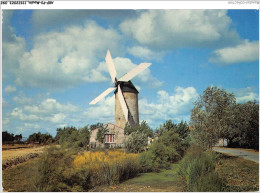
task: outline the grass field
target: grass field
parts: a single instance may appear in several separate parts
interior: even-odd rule
[[[179,177],[177,173],[178,171],[178,163],[172,165],[172,169],[168,170],[163,170],[158,173],[144,173],[137,177],[125,181],[120,184],[111,186],[100,186],[93,189],[90,191],[117,192],[170,192],[183,191],[185,184],[184,180]],[[220,176],[226,178],[230,191],[259,191],[259,167],[258,163],[257,163],[237,157],[233,157],[220,154],[219,162],[216,169]],[[5,170],[2,172],[3,178],[3,183],[4,191],[30,191],[32,185],[31,181],[36,177],[32,175],[36,169],[37,162],[39,158],[35,158],[26,162]]]
[[[222,177],[226,178],[230,191],[236,192],[239,191],[258,191],[259,189],[259,164],[255,162],[238,157],[225,155],[224,154],[220,154],[220,161],[216,169],[221,178]]]
[[[29,160],[30,159],[37,157],[42,153],[45,147],[43,146],[39,146],[35,147],[27,146],[24,147],[20,145],[18,146],[3,146],[2,153],[2,168],[5,169],[24,162]]]
[[[185,184],[184,180],[183,180],[179,177],[177,173],[178,171],[178,164],[172,164],[172,166],[170,170],[162,170],[162,171],[158,173],[154,172],[141,174],[140,176],[133,178],[122,183],[114,186],[103,186],[97,187],[91,190],[92,191],[105,192],[179,192],[183,191]]]

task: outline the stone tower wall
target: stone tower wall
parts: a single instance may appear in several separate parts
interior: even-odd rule
[[[138,103],[138,95],[137,93],[127,92],[123,92],[124,97],[129,110],[129,115],[128,119],[129,123],[132,127],[139,124],[139,120]],[[115,95],[115,125],[116,125],[124,129],[126,122],[121,106],[118,97],[118,91]]]

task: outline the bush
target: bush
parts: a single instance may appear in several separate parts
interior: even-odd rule
[[[88,171],[90,176],[90,180],[89,182],[91,186],[106,184],[110,185],[115,184],[127,179],[131,178],[135,176],[139,173],[139,168],[137,160],[137,154],[129,154],[122,151],[107,151],[103,152],[84,152],[86,153],[76,155],[72,165],[78,170],[81,171]]]
[[[176,162],[181,159],[184,153],[184,149],[181,138],[179,138],[179,135],[172,130],[170,130],[162,135],[158,140],[153,143],[148,151],[141,154],[139,160],[140,166],[143,172],[152,171],[158,171],[161,169],[167,169],[170,167],[170,163],[172,163]]]
[[[140,152],[144,151],[148,144],[148,140],[147,135],[141,132],[137,131],[138,132],[134,132],[129,135],[128,138],[125,143],[125,148],[126,148],[128,152],[136,153],[140,153]]]
[[[87,179],[88,179],[89,174],[87,170],[83,171],[84,170],[75,170],[72,164],[73,159],[72,158],[72,154],[67,151],[63,149],[52,146],[42,155],[38,163],[38,171],[33,183],[32,191],[50,192],[65,191],[85,191],[89,188]]]
[[[191,146],[188,150],[186,154],[180,163],[179,170],[179,174],[185,178],[187,186],[187,191],[222,191],[226,188],[224,179],[219,178],[218,174],[215,172],[215,168],[217,160],[217,154],[213,152],[204,152],[199,148],[195,146]]]

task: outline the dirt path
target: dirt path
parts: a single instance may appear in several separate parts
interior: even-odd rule
[[[246,149],[244,150],[240,148],[230,148],[218,147],[214,147],[213,150],[221,153],[229,154],[229,155],[241,157],[248,160],[254,161],[258,163],[259,163],[259,152],[254,151],[250,151]]]

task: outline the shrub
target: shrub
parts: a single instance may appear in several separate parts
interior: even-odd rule
[[[125,143],[125,146],[128,152],[136,153],[140,153],[140,152],[144,151],[148,144],[148,140],[147,135],[141,132],[137,131],[132,133],[128,136],[128,138]]]
[[[215,172],[215,168],[217,160],[217,156],[216,153],[212,152],[204,152],[199,148],[195,146],[191,146],[188,150],[186,154],[180,163],[179,170],[179,174],[185,178],[187,186],[187,191],[222,191],[226,188],[224,179],[219,178],[218,174]]]
[[[71,153],[63,149],[52,146],[42,155],[40,161],[39,159],[38,165],[37,178],[35,178],[33,184],[32,191],[50,192],[65,191],[81,191],[88,190],[88,185],[86,179],[88,178],[89,174],[87,170],[83,171],[84,170],[75,170],[72,164],[73,159]]]
[[[91,186],[99,185],[104,184],[109,184],[107,185],[115,184],[127,179],[131,178],[135,176],[139,173],[139,168],[137,160],[137,154],[127,153],[120,151],[106,151],[104,152],[85,152],[81,154],[76,155],[73,162],[73,166],[78,170],[83,171],[85,170],[89,172],[90,178],[90,182]]]
[[[182,139],[179,138],[179,135],[172,130],[170,130],[162,135],[158,140],[153,143],[148,151],[141,154],[139,160],[140,166],[143,172],[152,171],[158,171],[163,168],[167,170],[170,166],[170,163],[173,163],[181,159],[184,153],[184,148],[182,143]]]

